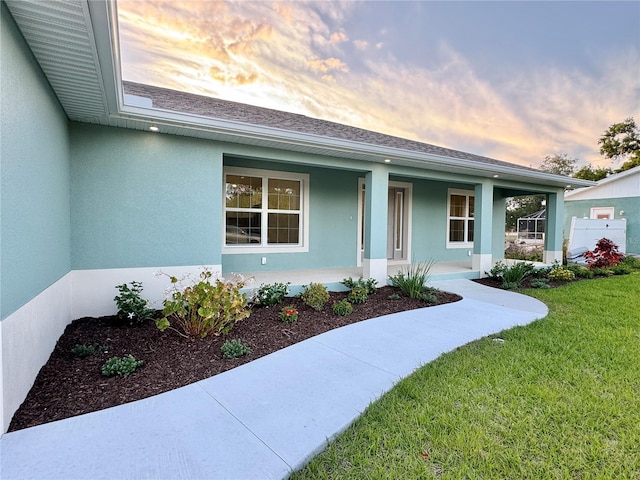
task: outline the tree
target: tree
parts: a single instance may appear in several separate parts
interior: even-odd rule
[[[627,159],[615,173],[618,173],[640,165],[640,129],[637,127],[634,119],[630,117],[619,123],[612,124],[599,140],[600,150],[600,154],[607,158],[614,160]]]
[[[552,156],[546,156],[539,169],[545,172],[560,175],[570,176],[574,172],[577,159],[568,157],[568,155],[563,153],[564,154],[556,154]]]
[[[583,167],[576,171],[573,175],[574,179],[575,178],[594,181],[598,181],[605,178],[610,174],[613,173],[611,169],[602,167],[594,168],[590,164]]]

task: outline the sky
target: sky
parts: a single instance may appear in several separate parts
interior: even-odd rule
[[[131,81],[301,114],[537,168],[547,155],[565,154],[578,160],[578,166],[615,167],[621,165],[599,155],[598,138],[613,124],[632,116],[640,126],[640,1],[538,1],[532,2],[510,1],[322,1],[170,1],[117,0],[123,81]]]

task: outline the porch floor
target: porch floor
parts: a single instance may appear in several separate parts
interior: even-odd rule
[[[279,282],[283,283],[290,282],[292,287],[305,285],[311,282],[323,283],[333,290],[338,290],[345,288],[339,283],[344,279],[349,277],[357,279],[363,276],[363,267],[348,267],[346,268],[306,269],[294,270],[287,270],[241,273],[248,281],[246,285],[249,288],[254,288],[264,284]],[[471,260],[454,262],[439,262],[434,264],[430,272],[432,281],[459,279],[471,279],[480,278],[480,272],[472,269]],[[387,275],[394,275],[402,268],[408,264],[390,264],[387,269]],[[223,272],[224,278],[230,278],[234,272]]]

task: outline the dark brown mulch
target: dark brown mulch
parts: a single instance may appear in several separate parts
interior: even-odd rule
[[[78,319],[67,326],[47,363],[41,369],[29,394],[13,418],[8,431],[13,431],[102,409],[145,398],[192,383],[228,370],[308,338],[332,329],[381,315],[430,306],[422,301],[403,297],[397,300],[390,300],[388,295],[398,292],[392,287],[382,287],[363,304],[354,305],[354,311],[350,316],[340,317],[331,312],[332,301],[343,299],[347,293],[331,292],[331,300],[320,313],[310,308],[296,298],[287,299],[286,304],[295,306],[300,312],[299,321],[287,325],[277,318],[282,307],[254,308],[250,317],[242,321],[225,337],[208,337],[204,339],[185,338],[170,330],[161,333],[152,321],[139,328],[114,325],[115,317],[89,318]],[[101,368],[107,359],[116,356],[121,357],[129,354],[146,363],[128,377],[106,377],[101,375]],[[240,339],[252,349],[253,354],[235,359],[222,359],[221,346],[227,339]],[[83,345],[98,344],[108,347],[106,352],[83,358],[75,357],[70,351],[77,344]],[[458,301],[461,297],[452,293],[438,292],[436,305]]]

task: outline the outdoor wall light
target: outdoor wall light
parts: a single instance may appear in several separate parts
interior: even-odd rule
[[[159,130],[160,129],[156,126],[150,126],[149,129],[151,132],[158,132]]]

